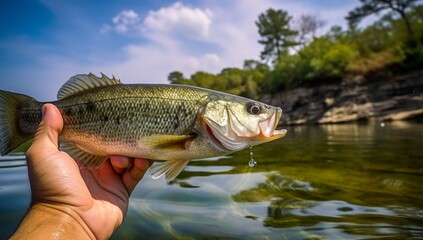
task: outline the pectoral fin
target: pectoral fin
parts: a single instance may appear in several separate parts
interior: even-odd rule
[[[89,167],[97,167],[107,160],[108,156],[103,156],[95,155],[88,153],[80,149],[74,145],[72,144],[65,143],[61,143],[60,145],[60,149],[65,152],[69,154],[72,158],[80,163],[84,166]]]
[[[164,175],[165,175],[167,183],[175,179],[185,167],[188,164],[189,160],[168,160],[170,161],[160,162],[155,162],[152,167],[151,166],[149,170],[151,175],[153,179],[157,179]]]
[[[163,149],[182,150],[186,149],[195,136],[196,135],[153,135],[151,136],[147,136],[140,139],[138,143],[142,147],[147,147],[155,149]]]

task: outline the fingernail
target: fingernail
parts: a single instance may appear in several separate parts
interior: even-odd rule
[[[42,118],[44,118],[46,112],[46,108],[44,104],[42,107]]]

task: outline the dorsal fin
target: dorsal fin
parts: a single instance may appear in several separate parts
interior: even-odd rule
[[[121,84],[120,80],[116,79],[115,77],[111,78],[108,77],[101,72],[101,78],[91,73],[87,74],[79,74],[72,77],[61,87],[57,95],[57,99],[60,100],[79,93],[95,88],[105,86],[116,85]]]

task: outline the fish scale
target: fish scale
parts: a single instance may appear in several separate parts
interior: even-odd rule
[[[125,129],[131,132],[138,131],[146,135],[150,135],[159,133],[164,134],[176,134],[184,132],[191,127],[195,119],[195,115],[196,107],[193,101],[185,101],[184,104],[173,104],[174,100],[152,97],[145,93],[146,91],[141,92],[137,89],[133,89],[133,93],[126,92],[132,96],[136,94],[144,94],[146,96],[126,98],[124,97],[117,99],[109,99],[108,96],[114,94],[115,88],[110,88],[101,94],[105,98],[95,100],[89,96],[76,105],[73,103],[74,99],[70,98],[57,103],[57,106],[62,109],[64,121],[67,129],[77,129],[81,131],[88,131],[95,132],[102,129]],[[180,118],[177,130],[174,128],[171,120],[177,117]],[[91,101],[95,106],[95,110],[90,111],[84,105]],[[80,108],[84,109],[74,116],[67,113],[68,108],[75,112]],[[98,125],[86,127],[85,123],[99,123]],[[100,133],[105,137],[112,134],[108,132]],[[132,88],[136,88],[138,86],[132,86]],[[93,96],[97,95],[94,91]],[[123,134],[121,137],[127,137]]]
[[[145,158],[165,161],[154,165],[151,169],[153,177],[157,178],[165,174],[168,181],[174,179],[191,159],[195,159],[223,155],[285,136],[286,131],[275,130],[281,115],[281,109],[269,106],[256,101],[207,89],[178,85],[121,84],[119,80],[105,76],[98,77],[92,74],[85,75],[81,74],[73,77],[66,82],[58,92],[58,100],[51,103],[57,106],[62,114],[64,126],[59,136],[60,148],[76,160],[89,167],[96,167],[103,163],[109,156],[114,155]],[[33,137],[41,120],[41,108],[43,104],[28,96],[0,90],[0,131],[1,155],[6,154],[27,140]]]
[[[108,145],[109,146],[123,142],[129,142],[136,144],[136,140],[146,136],[157,135],[172,135],[187,134],[193,132],[198,108],[198,100],[188,100],[175,94],[178,87],[163,89],[157,89],[153,87],[146,88],[141,86],[133,85],[118,85],[92,91],[82,98],[78,96],[63,99],[55,103],[61,110],[65,125],[61,136],[61,140],[74,142],[79,140],[81,134],[92,133],[98,137],[96,144]],[[192,93],[190,89],[184,89],[184,96],[195,96],[204,97],[204,95]],[[174,120],[178,117],[178,126],[175,128]],[[122,98],[115,98],[116,94],[120,94]],[[168,97],[155,97],[159,94]]]

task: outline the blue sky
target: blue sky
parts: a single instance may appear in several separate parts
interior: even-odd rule
[[[125,0],[117,1],[105,0],[99,1],[71,0],[22,0],[18,1],[1,1],[0,6],[0,89],[23,93],[44,101],[55,100],[57,91],[65,81],[75,74],[92,72],[97,74],[101,72],[118,77],[125,83],[167,83],[167,73],[176,70],[182,71],[187,77],[199,70],[215,73],[226,67],[242,67],[244,59],[258,59],[262,46],[257,43],[259,37],[255,23],[259,14],[270,8],[287,10],[294,19],[302,14],[315,14],[326,22],[324,32],[334,25],[346,26],[345,17],[348,11],[359,5],[357,0],[226,0],[171,1],[167,0]]]

